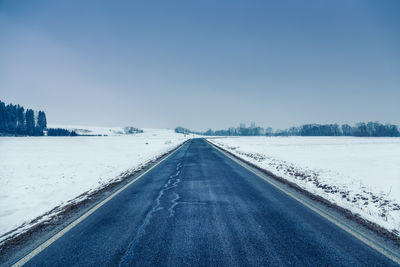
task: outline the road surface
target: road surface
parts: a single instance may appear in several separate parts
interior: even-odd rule
[[[397,266],[395,263],[337,226],[274,187],[250,171],[229,158],[202,139],[193,139],[185,144],[177,151],[95,211],[27,262],[25,266],[294,266],[324,266],[328,265],[341,266]]]

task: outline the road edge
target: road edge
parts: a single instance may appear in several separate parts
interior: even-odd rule
[[[205,139],[211,146],[253,173],[261,179],[269,183],[276,188],[322,216],[361,241],[365,244],[382,254],[396,263],[400,265],[400,239],[392,233],[378,225],[374,223],[357,216],[350,211],[333,203],[328,200],[314,194],[285,179],[274,174],[246,160],[241,158],[229,151]],[[363,233],[357,231],[351,227],[342,223],[333,216],[322,210],[314,207],[310,204],[312,201],[317,202],[342,214],[345,218],[365,227],[380,237],[391,241],[396,248],[396,252],[382,244],[376,244],[377,240],[372,240],[364,235]],[[308,199],[310,203],[307,203],[294,195],[281,185],[285,185]],[[273,183],[268,179],[274,179]],[[266,175],[262,177],[259,173]]]

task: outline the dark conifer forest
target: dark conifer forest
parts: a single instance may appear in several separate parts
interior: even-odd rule
[[[17,135],[24,136],[43,136],[46,129],[47,125],[46,115],[44,111],[40,111],[36,112],[31,109],[26,109],[20,105],[16,105],[10,104],[6,105],[4,102],[0,101],[0,135],[9,135],[13,136]]]

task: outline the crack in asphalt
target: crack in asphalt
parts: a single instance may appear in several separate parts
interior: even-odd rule
[[[176,201],[180,199],[180,197],[178,193],[174,193],[175,197],[175,198],[171,200],[172,205],[171,206],[168,210],[170,214],[170,217],[173,217],[175,213],[175,209],[174,211],[175,206],[179,204],[180,203]]]
[[[172,189],[177,187],[181,180],[182,179],[178,178],[181,172],[180,170],[183,166],[181,162],[179,162],[176,167],[176,173],[170,176],[166,184],[163,186],[154,202],[155,203],[153,207],[147,214],[142,224],[139,226],[138,231],[134,239],[129,245],[127,250],[121,260],[119,266],[123,267],[124,266],[129,266],[129,262],[130,262],[134,255],[134,251],[137,244],[145,233],[146,233],[145,229],[151,222],[152,217],[158,212],[166,208],[167,207],[162,206],[162,198],[164,197],[168,199],[166,192]],[[167,200],[165,204],[170,204],[168,209],[169,217],[173,217],[175,213],[175,207],[179,204],[178,200],[181,198],[179,194],[173,191],[173,196],[174,196],[171,200]]]

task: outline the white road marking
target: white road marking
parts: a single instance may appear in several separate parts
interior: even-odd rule
[[[58,239],[64,235],[77,225],[88,217],[102,206],[108,202],[117,195],[124,190],[141,178],[150,171],[164,161],[177,152],[184,145],[182,144],[181,146],[158,162],[150,168],[133,180],[124,186],[102,201],[94,207],[77,219],[70,224],[62,230],[49,239],[24,257],[14,264],[13,267],[18,267],[23,265],[29,261],[53,243]]]
[[[393,261],[398,264],[400,264],[400,257],[394,252],[388,250],[383,247],[370,239],[361,233],[349,226],[342,223],[337,220],[332,216],[320,209],[310,204],[298,197],[294,194],[280,185],[280,182],[273,180],[266,175],[260,172],[256,171],[251,167],[242,161],[236,158],[225,151],[221,148],[217,146],[210,142],[207,142],[219,151],[229,158],[237,163],[257,176],[270,184],[282,192],[299,202],[303,205],[315,212],[321,216],[334,224],[340,228],[353,236]]]

